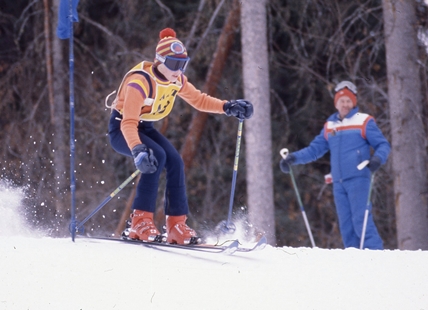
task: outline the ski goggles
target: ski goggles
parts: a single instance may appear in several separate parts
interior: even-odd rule
[[[165,65],[168,69],[172,71],[176,71],[180,70],[184,73],[190,60],[190,58],[189,57],[183,58],[179,58],[172,56],[168,56],[164,57],[159,55],[156,55],[156,59],[158,60]]]
[[[355,85],[351,82],[347,81],[343,81],[338,84],[337,85],[334,90],[337,92],[345,88],[347,88],[355,95],[357,95],[357,89]]]

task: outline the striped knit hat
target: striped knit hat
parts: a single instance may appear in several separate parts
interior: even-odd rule
[[[161,58],[168,56],[173,56],[176,58],[186,58],[188,57],[186,48],[181,41],[176,38],[176,33],[173,29],[169,28],[164,28],[166,29],[161,30],[159,34],[160,40],[157,45],[156,49],[156,53],[155,64],[157,65],[161,62],[157,59],[160,55]]]

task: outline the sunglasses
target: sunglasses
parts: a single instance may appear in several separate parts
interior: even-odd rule
[[[157,54],[155,58],[165,65],[168,69],[172,71],[176,71],[181,70],[179,71],[185,72],[185,71],[190,60],[190,58],[189,57],[183,58],[178,58],[173,56],[169,56],[163,57]]]
[[[357,95],[357,89],[355,85],[351,82],[347,81],[343,81],[338,84],[337,85],[334,90],[337,92],[345,88],[347,88],[353,93],[356,95]]]
[[[190,58],[189,57],[185,58],[176,58],[172,56],[166,56],[165,59],[165,61],[163,62],[168,69],[172,71],[176,71],[180,70],[183,72],[185,71],[190,60]]]

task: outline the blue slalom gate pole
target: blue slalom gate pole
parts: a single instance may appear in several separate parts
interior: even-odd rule
[[[71,200],[71,215],[70,230],[73,243],[75,239],[76,229],[76,221],[75,198],[75,189],[76,191],[74,167],[75,161],[75,149],[74,126],[74,109],[75,111],[74,102],[74,56],[73,33],[73,11],[72,0],[69,0],[69,30],[70,34],[69,41],[69,76],[70,110],[70,178]]]

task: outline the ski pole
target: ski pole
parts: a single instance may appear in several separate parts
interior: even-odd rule
[[[75,232],[79,232],[80,229],[82,229],[84,224],[93,216],[104,206],[115,196],[129,183],[141,172],[138,169],[134,172],[120,185],[95,209],[82,221],[76,226],[75,227],[74,226]],[[73,229],[73,227],[70,227],[70,229]]]
[[[369,191],[368,196],[364,218],[362,232],[360,242],[360,249],[363,249],[365,236],[366,232],[368,218],[369,212],[370,203],[371,199],[371,194],[373,185],[374,177],[374,173],[371,174],[371,175]]]
[[[310,227],[304,208],[301,199],[295,180],[293,172],[290,166],[290,174],[293,185],[295,192],[299,205],[305,224],[309,235],[312,246],[312,247],[316,247],[314,240]],[[287,148],[283,148],[282,150],[281,148],[280,154],[284,159],[288,156],[289,152]]]
[[[222,221],[218,226],[217,224],[217,230],[219,229],[225,233],[233,233],[236,229],[235,225],[231,222],[232,216],[233,205],[236,183],[238,166],[240,150],[241,141],[243,124],[244,119],[239,117],[239,122],[237,135],[237,139],[235,153],[234,165],[233,170],[233,174],[230,199],[229,206],[228,217],[226,221]]]

